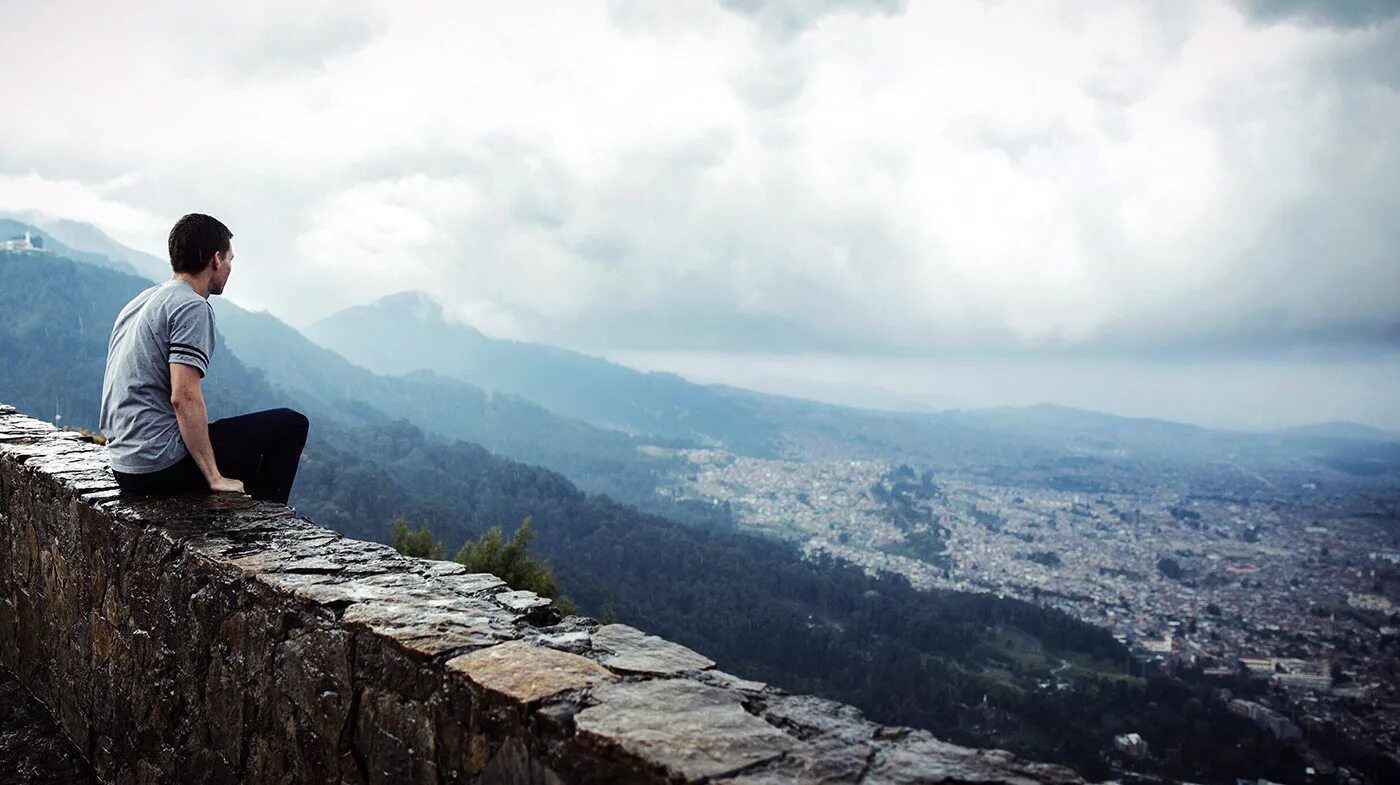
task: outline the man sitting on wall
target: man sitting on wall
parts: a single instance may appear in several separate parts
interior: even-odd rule
[[[258,499],[287,503],[307,436],[308,420],[302,413],[282,408],[208,422],[201,384],[215,347],[215,316],[207,297],[222,294],[232,269],[231,230],[209,215],[194,213],[183,216],[170,231],[168,246],[174,277],[139,293],[117,316],[111,335],[103,384],[100,423],[117,483],[125,493],[166,494],[206,488],[215,492],[244,493]]]

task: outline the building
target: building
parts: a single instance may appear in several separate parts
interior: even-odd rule
[[[1330,673],[1290,672],[1284,673],[1275,673],[1272,678],[1277,683],[1285,687],[1293,687],[1318,690],[1330,689],[1332,685]]]
[[[20,235],[16,235],[5,241],[0,241],[0,250],[31,251],[45,252],[44,239],[41,235],[35,235],[28,231]]]
[[[1275,672],[1275,659],[1272,657],[1257,655],[1245,655],[1240,658],[1240,662],[1253,674],[1271,674]]]
[[[1121,753],[1128,757],[1136,759],[1146,758],[1149,753],[1148,743],[1138,733],[1128,733],[1115,736],[1114,741],[1115,748]]]
[[[1282,741],[1290,741],[1297,740],[1302,738],[1301,730],[1287,718],[1267,707],[1255,702],[1238,699],[1233,699],[1226,705],[1229,711],[1240,716],[1247,717]]]
[[[1348,596],[1348,605],[1358,609],[1388,613],[1393,610],[1393,605],[1388,598],[1373,594],[1353,593]]]
[[[1330,689],[1333,683],[1327,661],[1313,661],[1290,658],[1279,658],[1275,660],[1276,672],[1272,674],[1273,681],[1282,686],[1321,690]]]
[[[1151,653],[1170,655],[1173,650],[1174,637],[1172,631],[1167,631],[1163,638],[1159,640],[1148,639],[1140,641],[1142,648]]]

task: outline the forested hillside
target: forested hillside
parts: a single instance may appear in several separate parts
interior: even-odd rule
[[[779,426],[771,419],[760,415],[748,393],[695,384],[672,374],[642,372],[579,353],[540,344],[492,339],[471,327],[444,319],[440,306],[423,293],[405,292],[333,314],[308,328],[308,337],[366,368],[383,373],[403,374],[426,369],[488,389],[525,396],[560,414],[606,427],[650,437],[720,444],[733,451],[762,456],[777,454]]]
[[[1055,406],[1039,406],[930,413],[888,412],[831,405],[713,385],[700,385],[670,374],[641,372],[597,358],[551,346],[490,338],[468,325],[451,321],[428,295],[408,291],[333,314],[308,328],[309,337],[367,369],[396,374],[425,370],[487,389],[520,395],[556,413],[597,425],[664,439],[678,439],[719,446],[730,452],[761,458],[780,456],[796,459],[874,459],[980,474],[994,480],[1041,483],[1088,492],[1139,488],[1168,472],[1195,471],[1225,459],[1277,481],[1291,482],[1295,474],[1326,468],[1353,475],[1400,474],[1400,447],[1394,435],[1349,425],[1266,434],[1223,431],[1145,418],[1125,418]]]
[[[354,365],[336,353],[313,344],[298,331],[267,313],[250,313],[222,299],[215,298],[219,327],[233,352],[246,358],[265,374],[267,381],[351,425],[380,424],[390,412],[393,419],[407,420],[441,438],[465,440],[480,444],[495,453],[560,471],[591,492],[604,493],[644,509],[693,522],[724,527],[733,525],[724,508],[696,502],[679,502],[654,493],[658,480],[677,468],[678,460],[638,450],[639,440],[622,432],[601,428],[556,413],[516,395],[487,392],[478,387],[431,372],[419,371],[403,376],[381,376]]]
[[[45,250],[50,254],[125,273],[138,274],[138,270],[126,260],[106,254],[74,248],[62,242],[49,232],[33,224],[12,217],[0,216],[0,241],[22,235],[26,232],[41,238]]]

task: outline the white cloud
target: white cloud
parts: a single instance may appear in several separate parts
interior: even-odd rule
[[[52,218],[65,218],[92,224],[120,242],[134,247],[162,249],[170,228],[164,220],[151,212],[108,196],[137,181],[138,177],[132,174],[124,175],[105,182],[89,185],[73,179],[50,180],[31,172],[23,175],[0,173],[0,212],[34,211]]]
[[[90,222],[159,256],[169,223],[192,209],[221,216],[234,230],[242,265],[230,295],[302,323],[341,307],[412,287],[430,291],[460,316],[500,334],[609,349],[768,349],[926,351],[988,346],[1027,349],[1217,341],[1278,327],[1296,333],[1394,320],[1400,294],[1392,205],[1400,202],[1400,102],[1394,65],[1400,22],[1310,26],[1311,16],[1248,18],[1227,2],[1198,1],[1155,5],[1030,3],[794,3],[321,4],[242,3],[216,11],[186,4],[43,3],[13,21],[0,57],[13,113],[0,137],[0,208],[42,207]]]

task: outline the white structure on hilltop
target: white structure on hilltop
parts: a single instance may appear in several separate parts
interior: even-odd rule
[[[1115,748],[1124,755],[1134,758],[1146,758],[1149,754],[1149,744],[1136,732],[1116,735],[1114,741]]]
[[[43,237],[39,235],[33,235],[30,231],[26,231],[21,235],[16,235],[5,241],[0,241],[0,250],[37,251],[42,252],[46,250],[43,243]]]

